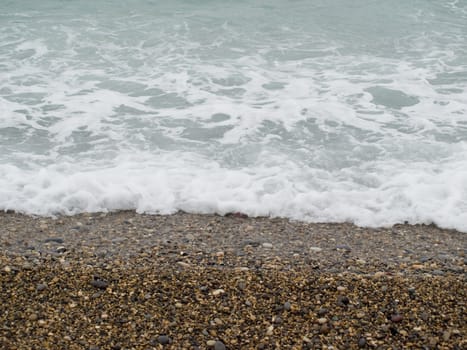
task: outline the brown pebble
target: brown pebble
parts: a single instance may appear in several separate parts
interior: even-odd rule
[[[328,334],[330,331],[330,329],[328,325],[327,324],[323,324],[322,326],[321,324],[320,330],[319,330],[321,334]]]
[[[399,314],[395,314],[391,316],[391,321],[395,323],[398,323],[402,321],[403,320],[403,316]]]

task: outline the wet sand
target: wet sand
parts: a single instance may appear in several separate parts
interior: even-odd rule
[[[0,213],[0,348],[11,349],[49,348],[90,349],[197,349],[323,349],[360,348],[383,349],[391,348],[462,349],[466,347],[466,234],[424,225],[397,225],[391,228],[369,229],[347,224],[314,224],[267,218],[246,218],[236,214],[228,217],[180,213],[168,216],[140,215],[130,210],[106,214],[86,214],[53,219],[9,213]]]

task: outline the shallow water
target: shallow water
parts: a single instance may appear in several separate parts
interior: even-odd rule
[[[0,208],[42,215],[136,208],[139,212],[171,213],[180,210],[203,213],[239,211],[252,215],[272,215],[312,221],[351,221],[361,225],[376,226],[405,222],[434,224],[467,232],[467,1],[323,1],[311,0],[227,1],[74,1],[46,0],[36,4],[23,0],[0,3]]]

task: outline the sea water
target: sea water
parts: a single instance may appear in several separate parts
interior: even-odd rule
[[[275,216],[315,222],[351,222],[366,226],[384,226],[400,223],[430,223],[467,232],[467,1],[463,0],[131,0],[1,0],[0,5],[0,210],[12,210],[29,214],[50,215],[130,209],[140,212],[168,214],[180,210],[198,213],[242,212],[252,216]]]

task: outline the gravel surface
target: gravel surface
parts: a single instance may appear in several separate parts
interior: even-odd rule
[[[311,224],[280,219],[248,218],[236,213],[227,217],[180,213],[168,216],[140,215],[130,211],[107,214],[88,214],[55,218],[37,218],[11,213],[0,213],[0,349],[7,349],[355,349],[466,349],[466,234],[430,226],[398,225],[390,228],[370,229],[347,224]]]

